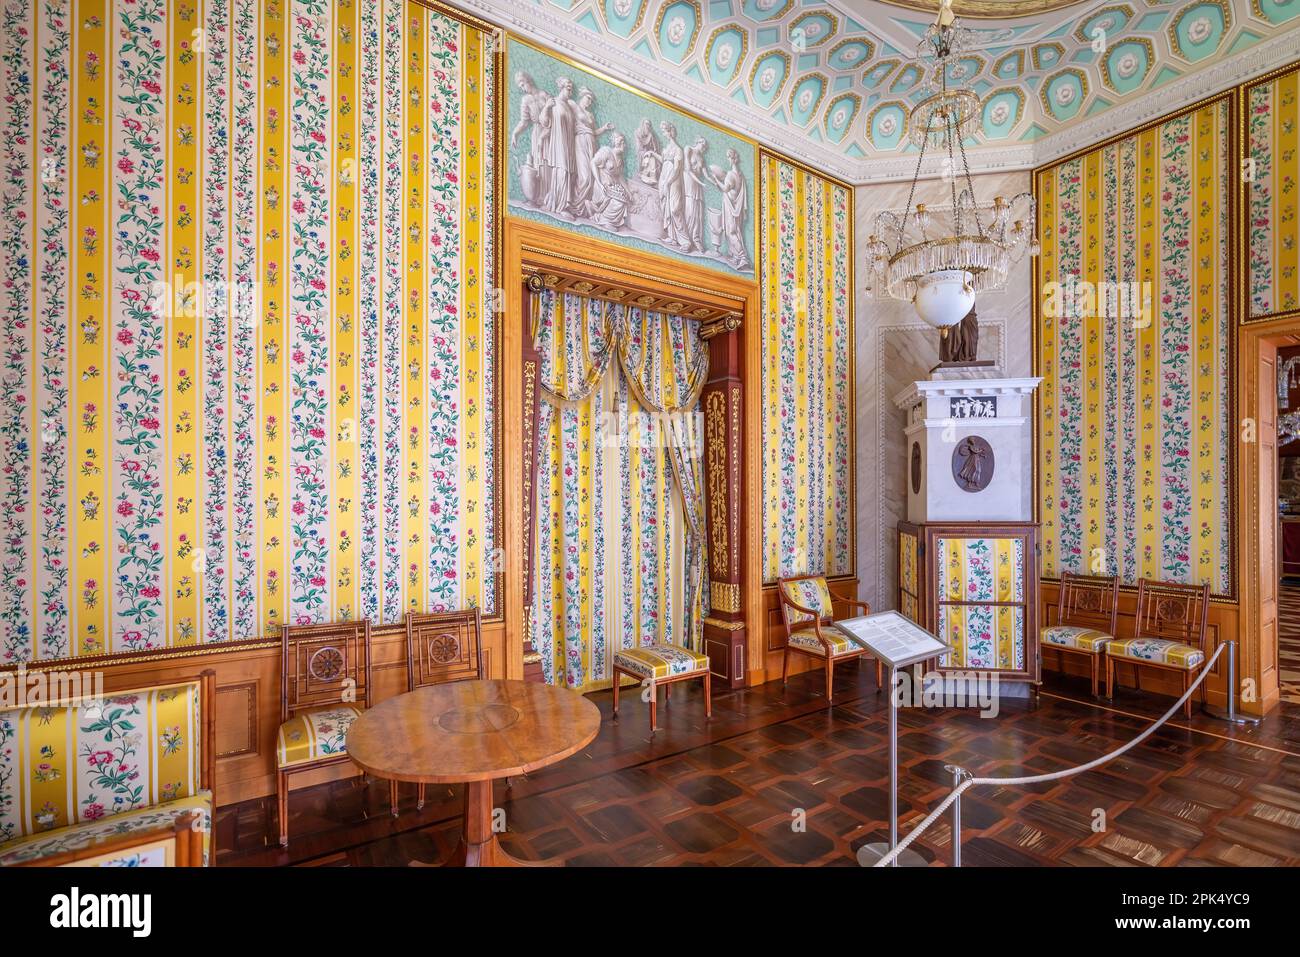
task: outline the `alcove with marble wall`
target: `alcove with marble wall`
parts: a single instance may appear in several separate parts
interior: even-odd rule
[[[860,598],[871,603],[873,610],[893,609],[897,604],[897,523],[906,516],[906,445],[903,433],[905,414],[894,405],[894,397],[911,382],[929,378],[930,370],[939,363],[940,333],[922,321],[910,304],[873,298],[864,292],[866,263],[858,260],[856,283],[856,460],[858,497],[857,528]],[[990,375],[1017,377],[1033,375],[1033,333],[1031,260],[1027,257],[1011,271],[1004,289],[978,296],[976,305],[980,328],[978,358],[997,363]],[[879,210],[902,208],[908,201],[910,181],[859,187],[856,192],[855,241],[858,249],[864,248]],[[999,194],[1008,198],[1030,189],[1030,173],[1022,172],[973,176],[976,196],[985,200]],[[938,206],[951,203],[948,183],[936,179],[921,182],[912,201]],[[1032,441],[1026,443],[1022,469],[1033,469]],[[1032,421],[1024,427],[1032,436]]]

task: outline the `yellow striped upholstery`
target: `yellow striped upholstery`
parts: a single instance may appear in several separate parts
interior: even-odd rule
[[[346,753],[346,738],[348,729],[361,713],[360,709],[349,705],[330,705],[324,707],[298,713],[280,726],[277,737],[277,765],[281,769]]]
[[[800,606],[817,610],[823,619],[833,618],[832,598],[825,578],[817,577],[781,582],[781,588],[786,598]],[[788,624],[792,625],[811,620],[811,616],[785,605],[784,612]]]
[[[103,843],[125,834],[137,833],[173,825],[179,815],[197,809],[200,813],[198,824],[203,834],[203,861],[206,866],[209,862],[212,814],[212,792],[202,790],[189,797],[60,828],[53,832],[34,834],[0,845],[0,867],[22,863]],[[130,858],[130,850],[123,850],[123,860]]]
[[[1204,653],[1196,647],[1164,639],[1144,638],[1131,638],[1122,640],[1113,640],[1106,643],[1106,652],[1110,657],[1141,661],[1145,661],[1183,669],[1191,669],[1200,665],[1205,659]]]
[[[1115,640],[1111,635],[1101,630],[1069,625],[1053,625],[1041,629],[1040,634],[1042,643],[1064,648],[1078,650],[1094,654],[1100,653],[1107,642]]]
[[[825,648],[812,628],[796,630],[790,634],[788,640],[791,647],[818,655],[825,656]],[[821,636],[830,643],[833,658],[847,654],[862,651],[862,647],[837,630],[829,627],[822,627]]]
[[[195,794],[201,786],[201,695],[198,681],[115,694],[102,700],[79,699],[56,705],[33,705],[0,711],[0,844],[31,835],[146,808]]]
[[[708,658],[703,654],[678,646],[666,644],[655,644],[621,651],[615,655],[614,664],[620,669],[652,680],[705,671],[709,666]]]

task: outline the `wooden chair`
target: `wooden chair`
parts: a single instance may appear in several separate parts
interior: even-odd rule
[[[406,630],[408,692],[429,685],[484,678],[481,639],[481,612],[476,607],[462,611],[406,614]],[[398,814],[398,782],[390,780],[390,809],[395,818]],[[423,809],[425,801],[425,783],[418,783],[417,810]]]
[[[1080,575],[1066,572],[1061,577],[1057,608],[1057,623],[1039,629],[1042,648],[1056,650],[1062,672],[1066,653],[1084,655],[1090,662],[1092,696],[1098,697],[1100,664],[1105,657],[1105,645],[1116,638],[1119,590],[1119,576],[1100,576]]]
[[[291,775],[349,761],[346,746],[347,729],[370,704],[371,682],[370,622],[356,622],[282,627],[281,722],[277,736],[277,769],[280,846],[288,845],[288,808],[289,780]]]
[[[1206,660],[1205,641],[1208,619],[1209,583],[1200,586],[1162,583],[1144,579],[1139,582],[1135,631],[1133,638],[1108,641],[1104,649],[1107,656],[1107,696],[1111,697],[1116,663],[1122,660],[1134,666],[1135,686],[1140,690],[1140,666],[1159,668],[1181,674],[1184,693]],[[1191,718],[1191,699],[1185,703],[1185,717]],[[1206,696],[1203,683],[1200,694],[1203,704]]]
[[[833,595],[824,576],[806,575],[779,579],[777,592],[787,636],[783,657],[783,684],[787,682],[789,654],[791,650],[825,662],[826,698],[831,702],[833,695],[833,671],[835,664],[868,655],[865,649],[837,630],[827,627],[834,622],[833,600],[861,608],[863,615],[870,614],[870,603]],[[877,691],[883,686],[882,663],[876,659],[876,677]]]

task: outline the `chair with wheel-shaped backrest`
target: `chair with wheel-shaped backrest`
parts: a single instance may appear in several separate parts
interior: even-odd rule
[[[282,627],[281,722],[277,736],[277,783],[280,845],[288,845],[288,800],[291,775],[349,761],[346,743],[348,728],[370,704],[371,680],[370,621],[353,622]]]
[[[484,675],[480,610],[476,607],[460,611],[417,613],[408,613],[405,621],[406,633],[408,692],[426,686],[464,680],[482,679]],[[390,781],[391,814],[398,815],[398,787],[396,781]],[[417,794],[417,810],[422,809],[425,802],[425,784],[419,783]]]
[[[1107,696],[1111,697],[1116,666],[1121,661],[1133,666],[1136,686],[1140,691],[1140,668],[1146,666],[1181,674],[1184,693],[1207,659],[1205,645],[1210,594],[1208,583],[1199,586],[1158,582],[1142,578],[1139,583],[1134,637],[1107,642]],[[1186,718],[1191,718],[1191,698],[1184,705]],[[1205,702],[1205,688],[1203,683],[1199,694]]]
[[[1092,696],[1097,697],[1099,688],[1100,663],[1105,657],[1105,647],[1108,642],[1115,640],[1118,614],[1119,576],[1103,576],[1081,575],[1067,572],[1062,574],[1058,596],[1056,622],[1040,628],[1041,647],[1056,651],[1062,672],[1064,654],[1081,655],[1090,661]]]

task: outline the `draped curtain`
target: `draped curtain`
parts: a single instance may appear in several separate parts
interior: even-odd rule
[[[704,570],[705,540],[699,396],[707,376],[709,353],[694,321],[547,289],[533,298],[534,339],[540,358],[536,563],[533,618],[546,681],[586,691],[609,683],[613,655],[620,649],[661,641],[699,648],[707,600]]]

